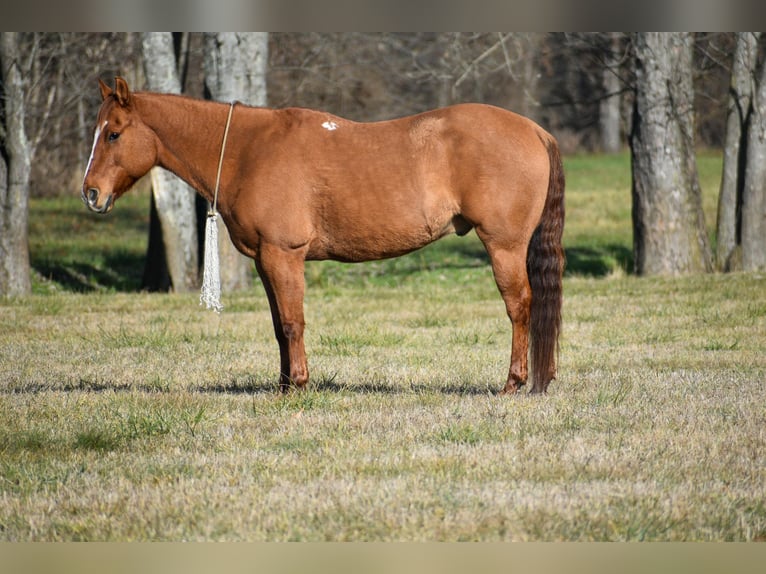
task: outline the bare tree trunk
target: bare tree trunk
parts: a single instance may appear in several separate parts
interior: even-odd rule
[[[725,271],[741,268],[741,255],[738,248],[741,242],[742,198],[747,153],[748,129],[751,121],[753,89],[753,76],[756,65],[759,33],[746,33],[737,33],[737,41],[731,77],[727,117],[722,178],[718,202],[716,262],[718,268]]]
[[[522,55],[522,76],[524,93],[521,110],[521,115],[535,119],[538,115],[540,107],[538,96],[539,72],[539,60],[538,55],[540,51],[540,46],[542,38],[539,33],[515,33],[516,43],[519,54]]]
[[[172,281],[169,272],[163,238],[162,228],[154,194],[152,194],[150,201],[149,233],[143,277],[141,283],[141,288],[153,292],[166,292],[172,289]]]
[[[633,125],[630,141],[632,162],[632,189],[635,269],[638,274],[678,274],[712,270],[710,249],[706,233],[696,166],[694,138],[692,68],[693,37],[687,33],[637,33],[633,35],[635,47],[636,96]]]
[[[153,196],[160,222],[167,266],[173,289],[177,292],[189,291],[198,288],[198,266],[197,233],[195,202],[195,191],[176,176],[160,168],[154,168],[151,172]],[[144,55],[144,65],[149,87],[152,91],[180,94],[181,88],[172,34],[166,33],[147,32],[142,35],[142,44]]]
[[[267,105],[266,75],[268,60],[268,33],[234,33],[210,33],[205,35],[205,69],[206,85],[212,99],[225,102],[240,101],[249,105],[262,106]],[[228,231],[220,218],[218,220],[220,274],[222,291],[229,291],[247,288],[252,285],[253,275],[253,265],[250,259],[239,253],[229,239]],[[231,129],[236,129],[236,114]]]
[[[608,40],[605,52],[605,63],[602,73],[605,96],[599,103],[599,121],[602,150],[607,153],[615,153],[620,151],[622,143],[620,135],[621,85],[619,73],[619,43],[620,33],[607,33]]]
[[[31,293],[28,235],[28,203],[31,166],[31,149],[25,129],[25,86],[20,33],[4,32],[0,35],[0,94],[4,109],[0,116],[0,296],[21,296]]]
[[[742,198],[742,264],[744,270],[759,270],[766,269],[766,62],[762,62],[757,79],[757,88],[753,97],[752,116],[750,121],[747,145],[746,168]]]

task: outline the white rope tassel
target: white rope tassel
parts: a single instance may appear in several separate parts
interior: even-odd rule
[[[204,260],[203,277],[200,299],[200,305],[205,304],[207,309],[211,309],[218,313],[224,308],[220,301],[221,293],[219,262],[217,224],[217,212],[211,211],[207,217],[205,231]]]
[[[207,309],[211,309],[220,314],[223,307],[220,301],[221,292],[217,224],[217,205],[221,174],[226,143],[233,111],[236,101],[231,101],[222,141],[214,191],[212,207],[208,213],[205,230],[203,278],[200,299],[200,305],[205,304]]]

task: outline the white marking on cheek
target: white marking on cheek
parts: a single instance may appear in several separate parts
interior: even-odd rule
[[[333,131],[337,129],[338,128],[338,124],[333,121],[325,121],[322,125],[323,128],[329,131]]]
[[[92,148],[86,169],[84,179],[87,178],[88,173],[89,173],[94,156],[99,137],[101,133],[108,123],[106,120],[101,127],[97,127],[95,132],[94,137]],[[83,183],[84,186],[84,180]]]

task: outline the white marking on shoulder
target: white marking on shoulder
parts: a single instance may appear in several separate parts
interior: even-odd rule
[[[322,125],[323,128],[329,131],[333,131],[337,129],[338,128],[338,124],[336,122],[327,120],[329,121],[325,121]]]

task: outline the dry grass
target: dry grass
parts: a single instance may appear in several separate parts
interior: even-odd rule
[[[311,297],[308,307],[313,385],[308,392],[283,397],[273,392],[276,355],[264,301],[258,294],[230,297],[231,310],[220,317],[196,310],[193,296],[59,295],[0,307],[3,391],[0,412],[0,529],[5,540],[748,540],[766,537],[765,409],[766,280],[744,275],[662,280],[569,278],[560,377],[546,399],[496,397],[507,364],[509,333],[489,277],[479,277],[455,299],[456,285],[431,285],[427,296],[408,284],[399,289],[373,287]]]
[[[545,398],[497,396],[508,366],[511,330],[475,237],[447,239],[442,246],[410,258],[367,266],[313,265],[308,269],[307,344],[313,383],[307,392],[285,396],[276,393],[277,352],[263,290],[225,296],[226,311],[219,317],[198,307],[196,295],[152,295],[98,290],[84,294],[57,291],[0,304],[0,540],[762,540],[766,538],[766,279],[761,275],[715,275],[675,279],[640,279],[624,274],[616,253],[626,245],[624,236],[595,228],[605,238],[586,253],[582,241],[571,246],[591,258],[566,279],[560,378]],[[569,210],[572,237],[583,236],[576,211]],[[575,174],[569,194],[583,205]]]

